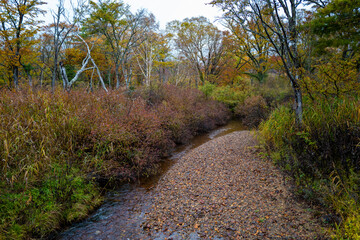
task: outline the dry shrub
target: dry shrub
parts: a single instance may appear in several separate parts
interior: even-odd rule
[[[215,101],[207,101],[200,91],[167,85],[152,89],[142,90],[131,95],[116,91],[106,93],[101,91],[89,94],[81,90],[75,90],[70,93],[59,91],[52,94],[46,91],[21,91],[15,92],[3,90],[0,94],[0,185],[0,208],[5,210],[0,211],[0,238],[4,237],[1,232],[8,232],[11,238],[21,238],[42,237],[57,228],[62,222],[78,220],[83,217],[100,202],[99,192],[93,179],[102,180],[106,182],[110,179],[125,180],[133,179],[150,174],[158,162],[172,150],[176,143],[184,143],[198,133],[209,130],[225,122],[230,117],[225,107]]]
[[[239,104],[235,109],[235,115],[240,118],[245,126],[252,127],[256,127],[267,117],[269,112],[268,107],[264,98],[263,97],[258,95],[259,96],[252,96],[248,98],[244,101],[244,104]]]
[[[218,125],[224,124],[229,118],[230,114],[224,105],[212,100],[206,99],[203,93],[196,89],[179,88],[172,85],[164,85],[157,88],[161,88],[152,91],[151,99],[161,99],[161,101],[153,102],[155,111],[161,120],[163,126],[170,134],[172,140],[176,143],[187,143],[194,135],[214,129]],[[161,96],[156,96],[155,93],[161,94]],[[150,102],[148,98],[146,102]]]
[[[127,178],[132,178],[140,175],[170,151],[174,147],[174,143],[185,143],[193,136],[225,123],[229,115],[225,107],[215,101],[207,100],[200,91],[192,89],[184,89],[166,85],[153,90],[145,90],[129,99],[124,93],[113,91],[109,93],[99,92],[88,94],[79,90],[69,93],[57,92],[53,95],[47,92],[5,92],[0,99],[3,103],[1,132],[3,139],[0,146],[10,145],[6,159],[10,159],[2,169],[18,169],[16,175],[26,173],[28,177],[33,173],[24,171],[27,166],[39,161],[39,172],[45,171],[56,156],[60,155],[67,164],[76,164],[82,166],[84,157],[89,160],[82,167],[87,172],[110,176],[114,174]],[[23,159],[20,167],[15,159]],[[110,160],[111,164],[105,162]]]

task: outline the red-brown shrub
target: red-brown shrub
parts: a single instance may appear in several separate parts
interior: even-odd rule
[[[12,127],[11,133],[14,138],[8,141],[15,141],[17,135],[23,134],[21,129],[27,129],[28,133],[9,156],[21,160],[25,155],[29,161],[41,161],[44,172],[49,168],[54,158],[71,165],[75,164],[92,176],[109,178],[113,177],[122,179],[133,178],[148,172],[161,158],[169,153],[176,143],[185,143],[193,136],[201,132],[207,131],[225,122],[229,118],[229,114],[225,107],[217,102],[207,100],[199,90],[179,88],[170,85],[166,85],[153,89],[141,90],[130,98],[123,93],[116,91],[106,92],[98,92],[90,94],[80,90],[75,90],[70,93],[58,92],[53,94],[43,91],[35,92],[2,92],[1,102],[6,109],[1,110],[5,118],[1,127],[3,132]],[[44,158],[40,153],[44,148],[48,163],[44,163]],[[10,168],[17,168],[18,164],[14,159]],[[6,123],[13,123],[15,118],[18,123],[6,126]],[[13,126],[18,126],[16,132]],[[23,161],[24,166],[29,164]],[[22,174],[20,168],[18,174]]]
[[[79,220],[101,202],[99,190],[93,180],[106,184],[109,179],[126,180],[132,179],[152,173],[159,161],[172,150],[175,144],[186,142],[194,135],[212,128],[228,119],[229,114],[221,104],[211,101],[207,101],[199,91],[190,89],[183,89],[172,86],[163,86],[153,90],[143,90],[132,94],[115,91],[88,93],[82,90],[75,90],[69,93],[60,91],[52,93],[45,91],[0,91],[0,209],[5,209],[0,214],[0,239],[3,233],[21,226],[21,230],[12,237],[17,238],[23,234],[36,238],[46,235],[67,221]]]
[[[254,96],[247,98],[244,102],[244,104],[239,104],[235,109],[235,115],[241,119],[243,124],[246,126],[251,127],[256,127],[268,116],[269,112],[265,99],[261,96]]]

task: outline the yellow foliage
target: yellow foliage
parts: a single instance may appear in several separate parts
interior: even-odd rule
[[[359,60],[360,56],[355,57],[350,59],[343,59],[340,54],[333,54],[330,58],[325,60],[323,59],[318,60],[315,66],[315,70],[313,74],[304,75],[301,83],[303,88],[307,94],[314,96],[318,95],[326,98],[333,96],[339,97],[350,94],[359,92],[360,88],[359,73],[357,67],[357,63]]]
[[[77,48],[69,48],[65,50],[65,55],[66,57],[65,64],[72,65],[80,65],[85,57],[86,55],[86,53]]]

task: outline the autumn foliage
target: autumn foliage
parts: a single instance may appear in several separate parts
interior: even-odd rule
[[[0,209],[0,238],[6,236],[17,238],[28,236],[41,237],[60,227],[60,223],[76,220],[83,217],[101,202],[101,196],[94,180],[104,183],[111,179],[121,181],[126,181],[153,173],[158,162],[172,150],[176,143],[185,143],[194,135],[211,129],[220,124],[224,124],[229,115],[226,108],[214,101],[207,100],[198,90],[183,89],[168,85],[161,87],[130,92],[111,92],[107,94],[100,92],[89,94],[80,90],[74,91],[70,94],[59,91],[54,94],[44,91],[23,91],[19,92],[2,91],[0,98],[0,152],[2,161],[0,163]]]
[[[235,113],[237,117],[241,119],[243,124],[250,127],[256,127],[265,119],[266,119],[269,112],[269,109],[265,100],[262,96],[256,95],[258,96],[252,96],[246,99],[245,100],[243,104],[239,104],[235,109]]]

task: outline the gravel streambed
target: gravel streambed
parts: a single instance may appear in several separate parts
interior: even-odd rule
[[[145,221],[142,225],[145,236],[150,239],[325,239],[326,237],[320,221],[313,216],[311,207],[297,200],[291,190],[291,184],[284,176],[271,162],[259,158],[255,146],[258,144],[250,131],[240,131],[214,139],[189,152],[179,160],[162,178],[153,193],[153,204],[145,214]]]

